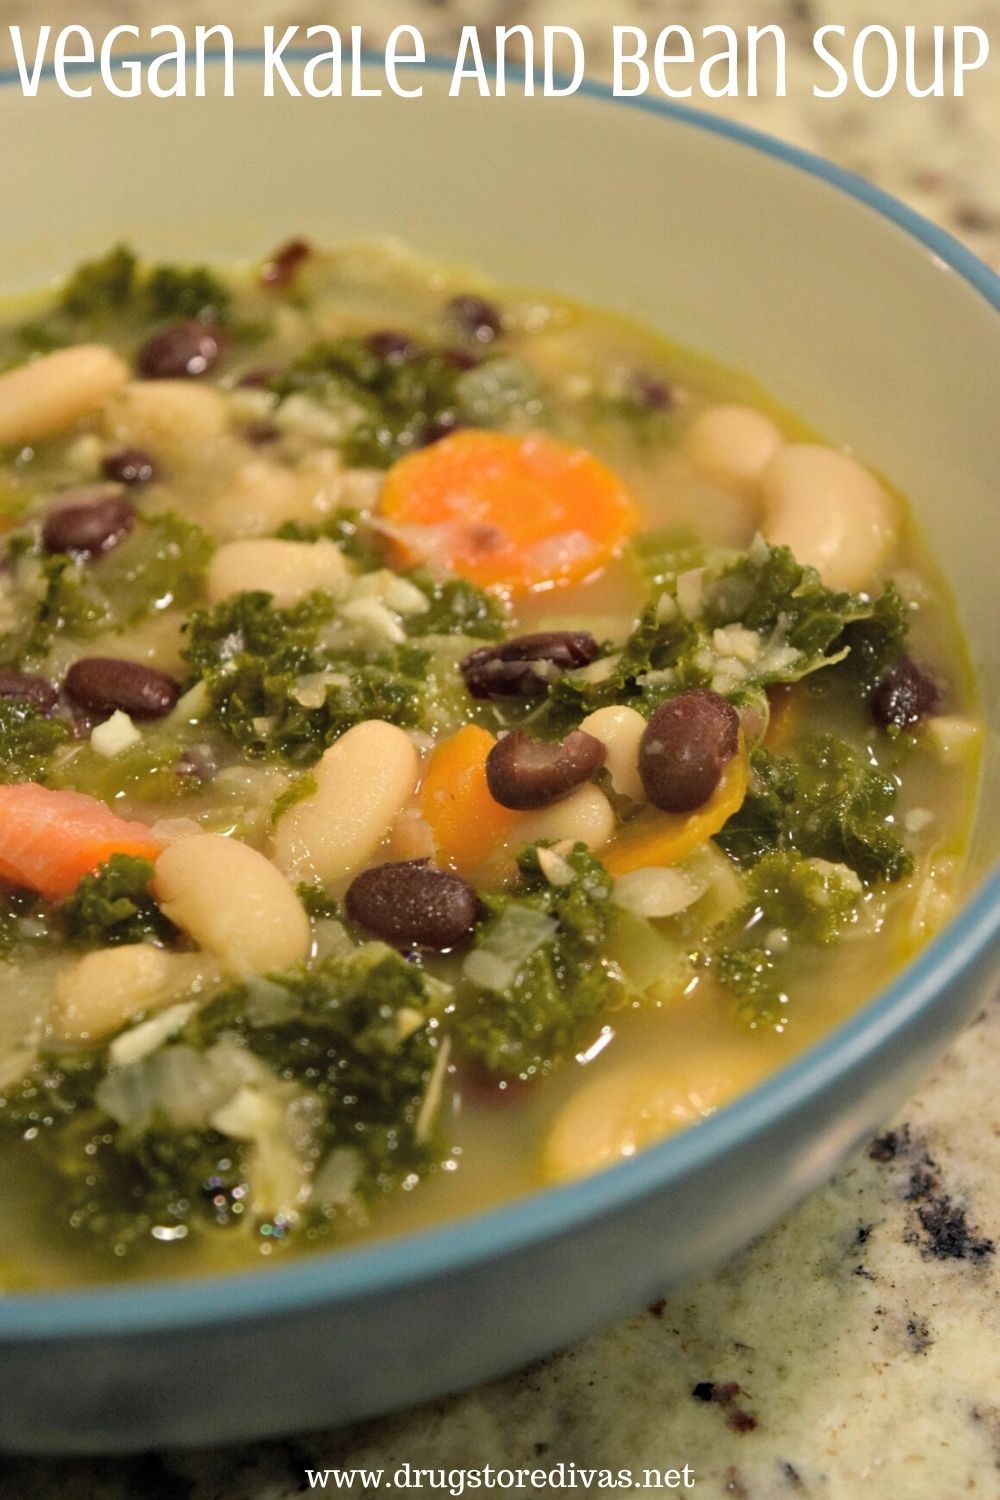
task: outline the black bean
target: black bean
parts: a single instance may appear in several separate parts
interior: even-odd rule
[[[454,297],[447,303],[446,312],[449,317],[468,337],[481,344],[491,343],[501,332],[502,328],[501,316],[495,305],[476,295],[466,294]]]
[[[173,678],[157,670],[136,662],[120,659],[95,657],[80,660],[70,667],[64,682],[65,691],[76,703],[91,711],[110,714],[120,709],[134,719],[155,719],[168,714],[180,697],[180,686]]]
[[[592,635],[581,631],[552,631],[528,634],[496,645],[477,648],[462,660],[460,668],[470,695],[479,699],[511,696],[536,697],[544,694],[550,681],[562,672],[587,665],[599,655],[600,648]]]
[[[378,330],[368,334],[364,341],[366,348],[373,354],[393,364],[399,364],[415,355],[418,347],[415,341],[407,334],[394,330]]]
[[[479,916],[479,905],[475,890],[458,876],[430,865],[424,859],[383,864],[365,871],[355,878],[346,893],[346,910],[350,919],[397,946],[416,946],[444,952],[464,944],[471,937]]]
[[[275,364],[254,367],[242,374],[235,382],[235,388],[258,389],[268,387],[281,372],[281,367]]]
[[[93,558],[109,552],[129,534],[135,522],[135,511],[131,501],[116,488],[105,486],[95,486],[62,492],[60,504],[45,516],[42,528],[42,540],[47,553],[69,552],[80,558]]]
[[[481,357],[477,354],[470,351],[454,347],[447,347],[442,352],[443,358],[454,368],[460,372],[464,372],[477,367],[482,363]]]
[[[282,288],[289,284],[304,261],[311,257],[313,250],[309,242],[301,238],[294,238],[283,245],[273,253],[260,272],[260,280],[263,285],[271,289]]]
[[[631,382],[630,391],[632,402],[636,407],[644,410],[664,412],[670,410],[674,404],[674,398],[670,386],[661,378],[640,372],[634,375]]]
[[[124,448],[108,455],[104,460],[102,467],[105,478],[130,486],[150,483],[156,476],[156,467],[152,458],[143,450],[136,448]]]
[[[8,668],[0,668],[0,700],[15,700],[27,703],[42,713],[47,714],[53,710],[58,700],[58,693],[51,683],[42,677]]]
[[[265,446],[278,440],[281,436],[280,430],[274,423],[264,420],[249,423],[243,432],[243,436],[246,441],[254,446]]]
[[[644,789],[650,802],[664,811],[690,812],[707,802],[717,787],[724,767],[738,749],[740,720],[737,712],[722,696],[707,689],[692,689],[662,704],[651,717],[640,742],[639,770]]]
[[[153,335],[140,349],[136,361],[139,372],[144,378],[155,379],[195,378],[204,374],[214,367],[223,351],[224,335],[217,326],[195,319],[170,326]]]
[[[872,720],[883,729],[904,729],[913,727],[936,709],[940,696],[938,685],[908,657],[902,655],[876,684],[869,701]]]
[[[533,740],[525,730],[515,730],[499,740],[487,757],[486,774],[489,790],[495,801],[508,808],[522,810],[541,808],[561,800],[593,776],[605,762],[605,747],[601,741],[581,730],[572,731],[560,744]]]
[[[455,414],[449,411],[439,413],[428,422],[419,432],[417,440],[419,446],[424,447],[429,446],[456,431],[468,425],[457,418]]]

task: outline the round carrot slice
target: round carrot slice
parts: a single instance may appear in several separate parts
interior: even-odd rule
[[[615,474],[591,453],[544,435],[517,435],[468,428],[398,461],[388,471],[380,508],[390,535],[408,560],[434,563],[457,572],[477,584],[521,592],[580,581],[605,564],[639,523],[633,499]]]

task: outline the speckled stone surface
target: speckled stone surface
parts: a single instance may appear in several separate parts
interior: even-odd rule
[[[555,1469],[560,1463],[617,1470],[691,1466],[700,1500],[955,1500],[1000,1497],[1000,1112],[996,1087],[1000,1058],[1000,1003],[993,1003],[952,1049],[889,1129],[803,1206],[720,1273],[529,1371],[420,1411],[351,1430],[221,1452],[73,1462],[0,1461],[0,1500],[287,1500],[307,1491],[305,1469],[498,1466]],[[227,20],[242,43],[253,43],[264,23],[348,23],[359,11],[373,44],[399,21],[419,24],[434,50],[449,50],[461,23],[561,22],[582,32],[596,77],[608,67],[606,39],[613,20],[641,25],[780,22],[788,35],[795,88],[786,100],[726,101],[726,113],[829,156],[895,192],[1000,267],[1000,46],[987,73],[973,77],[967,100],[812,100],[809,40],[816,26],[833,21],[852,30],[903,8],[861,0],[763,0],[751,8],[736,0],[624,0],[483,0],[395,0],[335,9],[322,1],[233,5],[139,0],[65,1],[65,16],[99,30],[117,22],[193,24]],[[954,18],[944,0],[908,0],[905,20],[920,27],[954,19],[995,29],[996,9],[985,0],[970,0]],[[4,22],[38,23],[37,0],[5,0]],[[59,22],[59,0],[49,0],[44,20]]]

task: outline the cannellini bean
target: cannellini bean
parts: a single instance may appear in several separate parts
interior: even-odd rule
[[[724,1083],[701,1090],[688,1090],[664,1077],[662,1072],[634,1065],[599,1076],[577,1090],[557,1118],[544,1147],[542,1165],[545,1178],[554,1182],[589,1174],[631,1156],[654,1141],[712,1113],[732,1089]]]
[[[60,1044],[99,1040],[116,1032],[135,1015],[160,1008],[176,999],[200,976],[201,961],[141,943],[98,950],[87,954],[59,975],[55,988],[55,1000],[50,1017],[51,1038]]]
[[[718,405],[703,410],[693,421],[687,435],[687,452],[703,476],[724,487],[746,492],[754,488],[766,464],[784,444],[784,437],[774,422],[754,408],[737,405]]]
[[[107,410],[105,425],[108,436],[116,444],[148,450],[156,459],[165,458],[172,469],[183,469],[202,459],[204,446],[222,438],[229,426],[229,412],[224,398],[216,389],[188,380],[148,380],[128,384],[118,394]]]
[[[518,823],[515,836],[509,847],[517,849],[541,840],[556,842],[564,841],[581,842],[591,851],[595,851],[607,844],[615,832],[615,815],[607,798],[594,784],[586,783],[564,799],[538,811],[527,815]]]
[[[682,870],[672,867],[650,867],[630,871],[618,877],[614,885],[613,898],[616,904],[640,916],[653,919],[670,917],[692,905],[706,888]]]
[[[789,546],[799,561],[816,567],[828,588],[854,591],[867,585],[886,558],[898,535],[898,518],[892,498],[867,470],[848,456],[820,445],[792,444],[782,449],[768,464],[761,477],[762,519],[760,528],[769,543]]]
[[[316,590],[323,590],[337,597],[343,596],[351,577],[351,570],[341,551],[332,541],[322,538],[312,543],[268,538],[239,540],[223,544],[215,553],[208,569],[207,588],[209,599],[214,603],[236,592],[262,590],[272,594],[276,605],[287,608]]]
[[[638,769],[639,747],[647,722],[638,711],[626,705],[612,705],[592,712],[581,722],[580,728],[600,741],[606,749],[605,768],[609,774],[614,792],[640,802],[645,796]]]
[[[293,806],[281,819],[275,832],[274,853],[278,866],[288,874],[329,884],[348,878],[370,859],[415,791],[419,773],[419,757],[411,740],[401,729],[381,720],[369,720],[354,726],[327,750],[313,771],[316,793]]]
[[[59,350],[0,375],[0,443],[16,445],[33,442],[64,430],[102,406],[128,379],[127,366],[111,349],[100,345],[79,345]]]
[[[226,538],[252,538],[265,537],[287,521],[316,519],[325,507],[316,499],[322,488],[317,481],[265,460],[252,460],[242,465],[228,486],[206,509],[205,522],[214,534]]]
[[[311,940],[306,912],[283,875],[263,854],[232,838],[206,833],[178,840],[166,848],[156,861],[154,890],[162,911],[203,949],[214,955],[228,972],[240,978],[287,967],[305,958]]]

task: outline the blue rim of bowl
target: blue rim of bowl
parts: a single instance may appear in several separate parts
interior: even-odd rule
[[[315,1252],[291,1264],[114,1285],[0,1295],[0,1341],[121,1336],[250,1319],[268,1319],[307,1308],[388,1294],[498,1259],[550,1238],[558,1238],[660,1191],[763,1132],[818,1093],[845,1079],[941,996],[971,977],[1000,939],[1000,866],[996,867],[948,927],[858,1013],[761,1084],[692,1129],[651,1146],[634,1158],[574,1183],[552,1187],[438,1227],[349,1249]],[[600,81],[584,80],[577,93],[617,108],[631,108],[721,136],[818,179],[886,219],[932,254],[941,268],[954,271],[1000,313],[1000,276],[950,235],[863,178],[809,152],[701,110],[649,97],[621,98]],[[431,73],[451,72],[454,64],[444,57],[428,57],[422,68]],[[261,62],[263,54],[255,49],[233,49],[234,64]],[[303,63],[316,54],[303,48],[283,54],[290,62]],[[18,86],[19,74],[0,70],[0,89]],[[366,66],[382,66],[382,54],[367,52],[361,57]],[[149,63],[151,55],[132,55],[127,60]],[[97,65],[77,71],[98,73]]]

